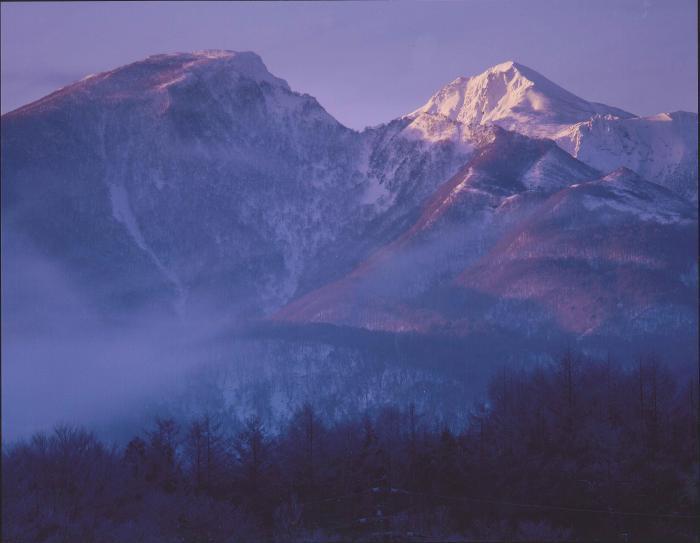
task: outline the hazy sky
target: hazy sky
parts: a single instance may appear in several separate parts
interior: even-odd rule
[[[515,60],[534,69],[578,95],[644,115],[679,109],[697,111],[696,0],[550,0],[506,1],[495,0],[454,2],[186,3],[2,3],[2,112],[10,111],[90,73],[102,71],[158,53],[210,49],[252,50],[260,54],[272,73],[287,80],[293,89],[314,95],[329,112],[346,125],[356,128],[377,124],[413,110],[424,103],[434,91],[459,75],[472,75],[505,60]]]

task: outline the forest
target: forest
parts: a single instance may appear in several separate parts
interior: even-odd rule
[[[678,377],[654,354],[631,361],[595,360],[567,351],[553,362],[528,369],[496,369],[484,398],[472,406],[468,424],[455,433],[429,412],[422,412],[413,405],[386,405],[349,420],[324,420],[311,403],[301,406],[278,430],[267,429],[256,416],[233,423],[216,411],[183,420],[161,417],[124,444],[110,444],[87,429],[66,425],[2,447],[2,541],[9,543],[36,542],[157,542],[466,541],[698,541],[698,376]]]

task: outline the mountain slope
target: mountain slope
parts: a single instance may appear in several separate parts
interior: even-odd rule
[[[666,189],[643,180],[630,171],[622,169],[595,180],[585,180],[548,192],[526,190],[503,198],[495,209],[486,209],[478,221],[472,222],[461,212],[462,235],[456,244],[438,242],[450,231],[440,227],[424,246],[415,242],[386,248],[345,278],[294,301],[273,316],[274,323],[321,323],[379,331],[408,332],[457,337],[482,337],[486,341],[541,341],[543,350],[553,341],[580,340],[604,345],[627,344],[665,346],[692,357],[697,321],[697,210]],[[474,235],[481,225],[492,237]],[[454,178],[469,184],[471,174]],[[434,201],[425,210],[435,209]]]
[[[472,157],[458,173],[445,183],[426,201],[416,219],[400,236],[371,255],[344,278],[305,295],[273,315],[274,320],[293,322],[321,322],[383,330],[408,330],[427,331],[422,318],[412,323],[401,308],[409,301],[440,284],[474,261],[493,245],[510,225],[530,213],[535,202],[573,182],[589,180],[598,176],[598,172],[577,161],[549,141],[532,139],[495,127],[482,128],[481,144]]]
[[[512,310],[511,300],[526,301],[545,309],[547,315],[553,315],[558,326],[575,334],[602,333],[624,336],[642,335],[649,332],[673,335],[675,327],[689,334],[697,321],[697,210],[669,191],[641,179],[629,170],[620,169],[596,181],[572,185],[552,196],[522,225],[503,238],[490,253],[457,277],[455,283],[459,287],[493,296],[511,307],[509,319],[514,323],[523,320],[533,321],[532,316]]]

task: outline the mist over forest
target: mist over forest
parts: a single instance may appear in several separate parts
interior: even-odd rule
[[[155,417],[125,444],[113,446],[81,427],[63,425],[3,449],[3,537],[9,541],[176,541],[321,541],[338,540],[469,541],[473,540],[548,541],[628,538],[639,541],[693,541],[698,499],[697,381],[677,380],[659,358],[651,356],[626,369],[619,362],[586,359],[567,351],[555,363],[528,371],[503,368],[491,379],[485,400],[471,404],[465,425],[453,431],[431,412],[409,406],[384,405],[358,416],[329,420],[308,402],[292,412],[281,426],[270,430],[257,415],[243,417],[224,406],[222,389],[208,388],[209,407],[182,417]]]

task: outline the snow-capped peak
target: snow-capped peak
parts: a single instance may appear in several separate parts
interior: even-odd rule
[[[268,70],[260,56],[255,53],[247,51],[241,52],[226,50],[203,50],[190,53],[180,53],[153,55],[149,57],[144,61],[131,64],[117,70],[120,71],[138,70],[140,72],[152,72],[157,79],[165,74],[172,79],[184,76],[190,73],[205,73],[220,70],[230,71],[239,75],[258,82],[265,82],[275,86],[280,86],[289,90],[287,82],[271,74]]]
[[[509,60],[494,66],[489,69],[494,72],[505,72],[513,68],[518,69],[521,65],[511,60]]]
[[[142,60],[108,71],[96,74],[92,74],[37,101],[11,112],[10,115],[22,114],[40,109],[55,107],[67,100],[73,100],[83,103],[87,100],[100,100],[110,102],[121,102],[127,100],[140,100],[151,94],[162,94],[168,92],[177,85],[185,85],[193,81],[209,81],[220,88],[236,86],[238,81],[245,80],[268,84],[286,94],[292,93],[286,81],[271,74],[258,54],[251,52],[240,52],[224,50],[204,50],[187,53],[173,53],[152,55]]]
[[[586,101],[557,85],[532,69],[513,61],[508,61],[489,68],[480,75],[469,77],[459,77],[441,89],[421,108],[415,114],[425,113],[444,116],[457,121],[469,124],[482,124],[491,123],[537,136],[550,136],[557,132],[561,126],[585,120],[596,114],[626,118],[634,116],[620,109]]]

